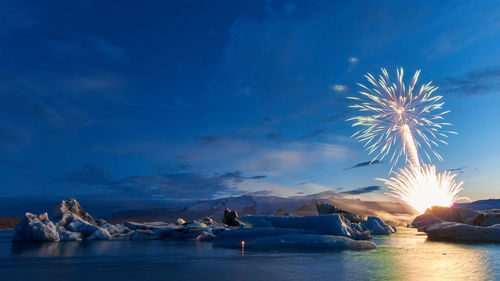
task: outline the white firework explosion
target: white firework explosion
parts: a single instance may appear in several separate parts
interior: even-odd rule
[[[459,199],[458,194],[462,189],[463,182],[455,182],[455,175],[448,171],[441,173],[437,172],[434,165],[425,164],[421,166],[410,165],[394,173],[396,175],[389,179],[378,179],[386,184],[388,188],[392,191],[391,195],[406,202],[420,213],[423,213],[428,207],[435,206],[450,206]]]
[[[390,159],[394,166],[402,155],[406,155],[409,161],[416,165],[418,160],[417,150],[422,151],[430,162],[432,156],[440,160],[443,158],[434,150],[441,143],[446,144],[447,133],[456,133],[442,128],[452,124],[443,122],[443,115],[450,111],[443,111],[444,102],[440,101],[442,96],[432,95],[437,88],[429,83],[422,85],[419,89],[415,88],[421,70],[416,71],[410,83],[406,87],[403,81],[403,69],[399,68],[397,72],[397,80],[395,84],[390,81],[388,72],[384,69],[378,79],[370,74],[365,75],[371,87],[359,84],[363,89],[360,93],[362,97],[347,97],[358,102],[358,103],[349,107],[358,109],[363,115],[347,119],[356,122],[352,125],[364,127],[352,135],[359,141],[363,143],[370,155],[375,154],[373,159],[382,160],[392,152]]]
[[[394,173],[396,175],[389,179],[378,179],[385,183],[391,191],[391,195],[406,202],[416,210],[421,213],[431,206],[450,206],[459,199],[458,194],[462,189],[462,182],[455,182],[455,175],[448,172],[438,173],[434,165],[426,164],[421,164],[418,152],[422,150],[430,162],[432,156],[442,161],[442,158],[435,149],[441,143],[446,144],[447,134],[456,132],[444,130],[443,127],[452,124],[442,122],[444,114],[450,111],[443,111],[442,96],[431,95],[437,88],[429,83],[422,85],[419,90],[414,90],[421,70],[416,72],[408,87],[403,82],[403,69],[399,68],[397,72],[397,83],[391,83],[387,72],[384,68],[377,81],[370,73],[365,76],[370,84],[370,88],[358,83],[363,89],[360,93],[362,97],[348,97],[360,103],[350,106],[355,108],[366,115],[351,118],[347,121],[355,120],[354,126],[363,127],[353,135],[358,141],[362,142],[370,154],[376,153],[374,160],[381,160],[391,153],[390,161],[393,165],[391,171],[402,155],[406,156],[407,166]]]

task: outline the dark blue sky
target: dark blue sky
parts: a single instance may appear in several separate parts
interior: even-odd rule
[[[373,179],[387,176],[390,166],[385,162],[367,167],[357,164],[371,160],[361,146],[349,137],[354,131],[345,120],[352,114],[345,97],[356,93],[365,72],[377,73],[384,66],[394,75],[396,67],[403,66],[409,75],[422,68],[421,82],[434,81],[452,112],[446,118],[460,134],[449,138],[449,146],[438,148],[446,161],[437,164],[440,169],[457,169],[459,179],[465,181],[463,194],[473,199],[499,197],[500,161],[498,113],[500,80],[500,3],[493,1],[416,1],[412,2],[366,1],[185,1],[1,1],[0,6],[0,182],[3,197],[38,197],[71,196],[128,199],[198,199],[249,193],[290,195],[340,189],[356,197],[381,199],[386,189]]]

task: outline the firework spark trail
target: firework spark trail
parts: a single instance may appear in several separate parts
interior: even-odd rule
[[[442,157],[435,150],[439,143],[448,144],[444,140],[449,132],[455,134],[455,132],[443,130],[443,127],[452,124],[441,122],[444,114],[450,111],[442,111],[443,102],[439,102],[443,96],[435,96],[431,95],[438,88],[429,83],[422,85],[418,91],[414,91],[421,70],[417,71],[407,88],[403,82],[403,69],[399,68],[397,72],[397,83],[391,83],[387,71],[382,68],[382,73],[377,80],[370,74],[365,75],[372,88],[359,84],[363,89],[360,93],[362,97],[347,97],[359,103],[349,106],[367,115],[357,116],[347,120],[356,122],[352,125],[363,127],[353,135],[358,141],[362,142],[370,154],[377,153],[372,161],[383,159],[391,153],[392,170],[402,155],[406,157],[407,166],[394,173],[396,175],[389,179],[378,179],[386,184],[392,192],[390,195],[405,201],[420,213],[432,206],[450,206],[459,199],[458,194],[462,189],[462,182],[455,183],[455,175],[448,172],[441,173],[437,172],[435,166],[421,163],[418,150],[422,151],[430,162],[432,156],[442,161]]]
[[[444,130],[443,127],[452,124],[443,122],[443,116],[450,111],[442,111],[443,102],[439,102],[443,96],[435,96],[431,95],[438,88],[429,83],[422,85],[419,90],[414,90],[421,71],[417,71],[407,87],[403,84],[403,68],[397,70],[397,82],[391,84],[388,73],[384,68],[377,81],[372,74],[364,75],[372,87],[370,88],[362,84],[357,84],[362,87],[361,97],[347,97],[359,103],[349,107],[357,109],[360,113],[369,114],[351,118],[347,120],[356,122],[352,125],[364,127],[353,135],[358,141],[362,142],[370,154],[375,154],[373,159],[382,160],[390,154],[390,162],[395,166],[402,154],[414,165],[418,165],[419,160],[417,150],[421,150],[431,162],[431,155],[439,160],[443,158],[434,150],[441,143],[446,144],[447,134],[456,132]]]

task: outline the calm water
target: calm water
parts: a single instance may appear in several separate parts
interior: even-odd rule
[[[201,280],[205,281],[216,280],[386,280],[500,280],[500,245],[487,244],[481,245],[473,245],[426,241],[426,236],[418,233],[412,229],[400,229],[396,235],[375,238],[376,250],[356,252],[352,251],[315,253],[307,252],[283,252],[277,251],[265,252],[245,251],[212,247],[210,243],[151,241],[96,241],[80,242],[15,244],[10,242],[13,231],[0,231],[0,280],[83,280],[87,281],[108,280]]]

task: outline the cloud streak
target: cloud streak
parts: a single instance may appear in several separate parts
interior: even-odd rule
[[[500,89],[500,66],[493,67],[490,67],[469,72],[461,76],[455,77],[446,77],[439,82],[442,93],[448,93],[466,97],[471,96],[491,93]]]
[[[359,195],[369,193],[380,190],[382,188],[379,186],[368,186],[366,187],[358,188],[353,190],[342,192],[342,193],[350,195]]]
[[[134,175],[130,175],[119,178],[114,176],[109,170],[101,166],[88,164],[76,171],[69,173],[63,177],[62,182],[84,187],[86,186],[103,187],[109,191],[127,192],[128,196],[133,194],[140,197],[147,198],[199,199],[210,198],[226,195],[232,195],[242,193],[238,189],[238,185],[246,181],[258,180],[267,177],[264,175],[248,176],[244,176],[241,171],[234,171],[222,173],[217,173],[205,174],[198,172],[189,170],[189,168],[175,167],[175,169],[153,169],[154,174]]]
[[[380,160],[374,160],[372,161],[362,162],[357,164],[353,166],[342,169],[342,170],[346,170],[358,168],[365,167],[377,164],[381,164],[383,162]]]

